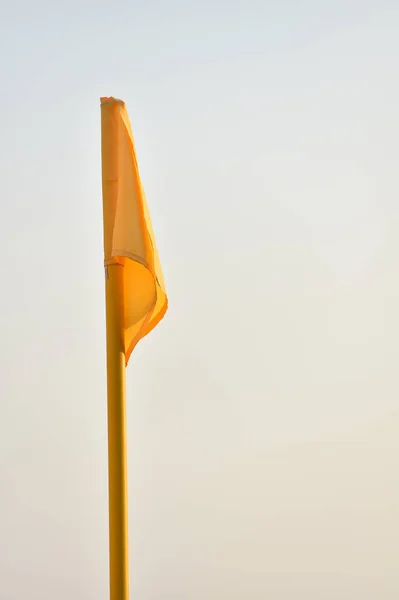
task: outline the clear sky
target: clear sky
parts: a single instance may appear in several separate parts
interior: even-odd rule
[[[130,496],[131,597],[139,600],[397,600],[399,537],[399,231],[398,3],[394,0],[199,1],[137,2],[18,0],[3,5],[0,12],[1,293],[0,298],[0,599],[104,600],[108,599],[108,552],[104,301],[99,97],[112,94],[125,100],[131,118],[139,160],[169,294],[170,309],[163,323],[136,348],[127,376]]]

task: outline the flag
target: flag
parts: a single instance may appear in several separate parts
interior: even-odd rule
[[[126,360],[127,364],[132,351],[138,342],[154,328],[164,315],[167,309],[167,299],[160,262],[157,251],[149,213],[139,173],[130,121],[123,101],[111,97],[101,99],[102,139],[102,173],[104,224],[104,267],[117,264],[123,266],[123,281],[119,301],[122,314],[122,333]]]

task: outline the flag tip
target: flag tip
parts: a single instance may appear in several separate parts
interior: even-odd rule
[[[102,97],[100,98],[100,102],[101,104],[110,103],[115,103],[119,104],[123,106],[125,105],[124,101],[121,100],[113,97],[112,96],[110,97]]]

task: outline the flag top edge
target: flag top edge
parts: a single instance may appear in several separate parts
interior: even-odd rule
[[[101,105],[105,104],[109,104],[116,103],[124,107],[125,105],[124,101],[123,100],[112,97],[101,97],[100,100]]]

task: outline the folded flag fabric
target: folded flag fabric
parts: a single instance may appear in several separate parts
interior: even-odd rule
[[[122,324],[126,361],[127,364],[132,351],[138,342],[153,329],[166,313],[168,301],[150,217],[139,173],[130,121],[123,101],[111,97],[101,99],[102,147],[102,175],[104,222],[104,266],[116,264],[123,266],[123,284],[120,291],[120,309],[123,313]]]

